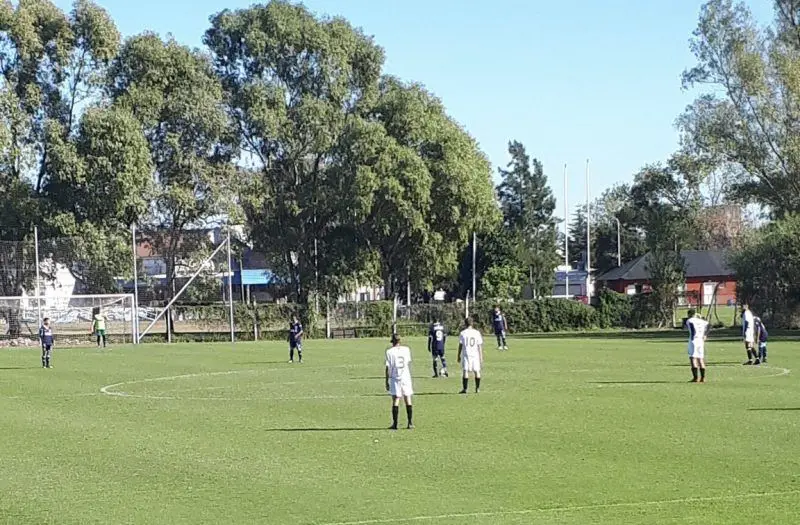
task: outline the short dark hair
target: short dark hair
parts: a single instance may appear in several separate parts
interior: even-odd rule
[[[391,338],[391,344],[393,345],[397,345],[401,342],[401,338],[399,334],[395,333],[394,333]]]
[[[45,317],[42,322],[45,323],[49,322],[50,319],[47,317]]]
[[[688,310],[688,317],[694,317],[696,314],[696,310],[692,308]]]
[[[465,325],[468,327],[472,327],[473,323],[473,321],[471,317],[466,317],[465,320]]]

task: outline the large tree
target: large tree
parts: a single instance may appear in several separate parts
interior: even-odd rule
[[[244,206],[255,243],[266,251],[274,268],[292,283],[293,295],[303,302],[314,291],[340,286],[356,276],[383,281],[387,294],[395,293],[409,280],[420,287],[455,272],[459,254],[471,232],[493,218],[489,164],[472,138],[447,116],[441,103],[422,87],[381,76],[384,52],[369,38],[341,18],[318,19],[303,7],[276,0],[268,4],[216,15],[205,39],[213,54],[215,68],[226,91],[230,114],[237,127],[240,144],[259,175]]]
[[[536,159],[531,160],[523,145],[516,141],[511,141],[507,149],[511,158],[506,169],[500,169],[501,182],[497,189],[505,227],[508,235],[518,240],[521,250],[521,270],[532,290],[534,295],[546,295],[552,293],[552,285],[554,278],[554,271],[559,261],[556,244],[556,222],[553,214],[556,203],[540,161]]]
[[[222,86],[214,74],[210,61],[205,55],[181,45],[170,39],[165,41],[153,34],[147,33],[130,38],[125,42],[111,68],[108,81],[108,91],[114,106],[132,112],[147,140],[154,169],[151,205],[138,224],[139,230],[166,264],[166,300],[171,299],[177,291],[177,279],[182,267],[184,274],[193,270],[210,251],[209,241],[205,236],[187,231],[212,226],[222,221],[230,222],[238,186],[234,177],[237,173],[231,161],[237,149],[232,147],[231,132],[224,106]]]
[[[767,206],[774,216],[800,210],[800,145],[796,132],[800,124],[800,14],[800,3],[795,0],[774,0],[776,23],[768,30],[760,29],[745,4],[731,0],[712,0],[703,5],[698,26],[691,42],[691,48],[697,59],[697,65],[683,73],[685,87],[708,87],[709,93],[701,95],[679,120],[686,149],[706,161],[739,174],[728,192],[738,200]]]
[[[343,226],[335,219],[340,213],[341,194],[337,192],[337,182],[329,179],[334,163],[334,152],[354,118],[362,117],[377,98],[383,51],[369,38],[341,18],[320,20],[302,6],[283,1],[273,1],[238,11],[226,10],[214,16],[204,39],[213,54],[214,67],[226,92],[228,108],[246,159],[260,175],[245,205],[252,236],[257,246],[267,254],[274,269],[292,283],[293,297],[304,301],[319,283],[316,278],[323,266],[328,266],[327,255],[336,251],[327,244],[331,231]]]
[[[104,75],[119,46],[119,33],[106,12],[87,0],[78,0],[70,13],[65,13],[46,0],[28,0],[17,3],[0,2],[0,96],[2,131],[0,135],[0,190],[5,196],[0,227],[3,239],[25,241],[37,225],[43,238],[68,237],[71,241],[60,243],[42,243],[42,258],[66,265],[89,291],[111,291],[114,278],[129,272],[121,261],[124,231],[119,230],[142,211],[148,182],[149,162],[143,153],[141,137],[128,114],[103,105],[102,92]],[[30,281],[30,275],[25,275],[13,282],[6,282],[2,294],[17,295]]]

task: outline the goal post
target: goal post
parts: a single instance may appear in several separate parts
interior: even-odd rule
[[[101,310],[106,318],[106,332],[110,339],[125,344],[136,343],[137,317],[133,294],[98,294],[100,295],[36,296],[22,296],[0,297],[0,340],[13,341],[37,339],[40,320],[49,319],[57,341],[65,342],[70,346],[90,343],[94,314]]]

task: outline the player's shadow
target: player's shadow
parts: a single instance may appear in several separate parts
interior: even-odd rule
[[[278,361],[261,361],[239,362],[232,364],[247,366],[269,365],[286,364],[286,360],[282,360]]]
[[[314,428],[278,428],[266,429],[266,432],[345,432],[368,431],[379,431],[386,430],[386,427],[333,427],[329,428],[319,427]]]
[[[361,380],[384,380],[386,376],[368,376],[364,377],[351,377],[346,379],[356,381]],[[431,376],[427,375],[416,375],[411,377],[414,379],[422,379],[431,378]]]
[[[412,397],[423,396],[436,396],[457,395],[456,393],[450,392],[415,392]],[[384,393],[375,393],[363,394],[362,397],[385,397],[389,395],[387,391]]]
[[[686,381],[667,381],[663,380],[649,381],[640,381],[630,380],[628,381],[592,381],[587,383],[592,384],[617,385],[627,385],[650,384],[681,384]]]
[[[40,368],[36,366],[11,366],[9,367],[0,367],[0,371],[18,370],[22,370]]]
[[[741,365],[742,363],[739,361],[723,361],[719,362],[707,362],[706,365],[707,367],[720,366]],[[664,366],[670,367],[688,367],[688,358],[686,363],[671,363]]]
[[[800,407],[777,407],[773,408],[750,408],[746,410],[750,411],[800,411]]]

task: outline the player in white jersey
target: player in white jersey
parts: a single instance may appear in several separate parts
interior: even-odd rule
[[[686,322],[686,327],[689,332],[689,337],[688,350],[693,378],[691,382],[705,382],[706,369],[704,358],[705,343],[708,333],[709,323],[697,314],[692,308],[689,312],[689,317]]]
[[[413,395],[412,378],[410,366],[411,360],[411,353],[409,348],[401,345],[401,339],[398,334],[393,334],[391,341],[392,346],[385,352],[385,365],[386,391],[392,395],[392,422],[391,430],[397,430],[399,407],[402,398],[405,403],[409,429],[414,429],[413,420],[412,395]]]
[[[476,386],[476,393],[480,392],[481,376],[481,371],[483,359],[483,339],[481,333],[473,327],[473,321],[468,317],[465,321],[465,328],[460,334],[459,338],[458,361],[461,364],[463,372],[461,394],[467,394],[470,372],[474,375]]]
[[[747,304],[743,304],[741,317],[742,323],[742,336],[747,353],[748,361],[744,363],[745,365],[760,364],[755,346],[755,320],[754,315]]]

